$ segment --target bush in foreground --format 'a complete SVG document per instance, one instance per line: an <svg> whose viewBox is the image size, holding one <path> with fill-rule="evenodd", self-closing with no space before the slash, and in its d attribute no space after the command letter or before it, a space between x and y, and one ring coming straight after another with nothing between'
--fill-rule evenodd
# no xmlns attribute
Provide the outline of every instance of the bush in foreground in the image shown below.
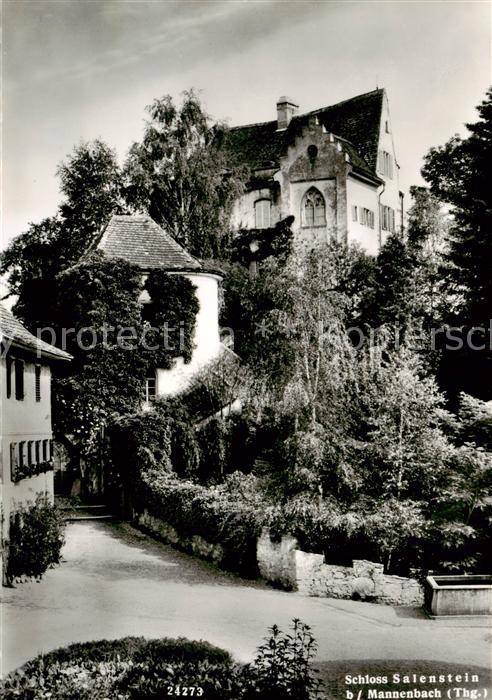
<svg viewBox="0 0 492 700"><path fill-rule="evenodd" d="M72 645L35 658L7 677L0 686L0 693L4 700L117 700L158 700L170 696L190 696L201 697L205 700L282 700L315 700L320 697L319 684L310 666L316 645L309 628L298 620L294 620L291 634L283 634L275 625L271 629L271 635L259 649L254 663L245 666L235 663L228 652L204 642L189 641L185 638L148 640L132 637L111 641L105 640Z"/></svg>
<svg viewBox="0 0 492 700"><path fill-rule="evenodd" d="M11 517L7 569L7 579L11 581L15 579L19 580L24 577L40 579L47 569L59 564L61 555L61 550L64 543L64 522L59 510L44 497L39 496L34 503L27 503L17 508Z"/></svg>

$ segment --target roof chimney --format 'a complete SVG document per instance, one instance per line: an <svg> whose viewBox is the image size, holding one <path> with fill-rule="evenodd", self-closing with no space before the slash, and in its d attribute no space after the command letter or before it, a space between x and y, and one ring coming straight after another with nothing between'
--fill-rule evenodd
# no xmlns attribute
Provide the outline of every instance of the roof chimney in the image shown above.
<svg viewBox="0 0 492 700"><path fill-rule="evenodd" d="M277 102L277 126L278 130L286 129L288 126L293 116L297 115L298 106L292 99L286 96L281 96Z"/></svg>

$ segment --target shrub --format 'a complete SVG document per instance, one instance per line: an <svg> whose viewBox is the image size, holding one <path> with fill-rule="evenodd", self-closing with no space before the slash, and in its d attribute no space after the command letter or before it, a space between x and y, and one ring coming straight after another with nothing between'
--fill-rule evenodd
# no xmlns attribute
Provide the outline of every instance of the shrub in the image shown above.
<svg viewBox="0 0 492 700"><path fill-rule="evenodd" d="M239 697L239 667L233 661L228 652L204 642L189 641L185 638L149 640L142 638L129 637L118 640L91 642L72 645L35 658L7 677L0 689L5 700L17 699L32 700L47 698L54 700L102 700L106 698L149 700L165 697L169 686L199 686L203 688L205 698L230 700Z"/></svg>
<svg viewBox="0 0 492 700"><path fill-rule="evenodd" d="M191 641L184 638L147 640L135 637L74 644L37 657L9 675L0 684L0 692L3 700L109 700L159 700L169 695L195 695L206 700L288 700L316 700L319 696L320 683L310 665L317 646L309 627L298 620L293 620L292 634L283 634L275 624L271 629L271 636L259 648L255 662L244 667L235 662L228 652L203 641ZM183 692L184 688L194 688L196 692Z"/></svg>
<svg viewBox="0 0 492 700"><path fill-rule="evenodd" d="M9 552L7 564L7 578L10 580L24 577L40 579L47 569L60 563L61 549L64 543L64 521L57 508L40 495L34 503L28 503L21 506L11 515L10 529Z"/></svg>
<svg viewBox="0 0 492 700"><path fill-rule="evenodd" d="M258 647L257 655L252 665L244 669L246 678L244 699L249 700L255 698L275 698L275 700L314 700L321 697L321 682L316 676L316 672L311 665L317 649L317 644L309 626L303 623L298 619L293 619L291 633L283 633L276 624L270 628L270 637L265 639L263 644Z"/></svg>
<svg viewBox="0 0 492 700"><path fill-rule="evenodd" d="M197 534L213 544L221 544L225 551L224 565L249 575L256 575L256 542L264 522L264 504L255 486L256 482L255 478L237 474L230 475L221 486L207 487L178 479L158 471L149 470L141 475L137 496L140 509L146 509L152 515L165 521L174 527L182 538L190 538Z"/></svg>

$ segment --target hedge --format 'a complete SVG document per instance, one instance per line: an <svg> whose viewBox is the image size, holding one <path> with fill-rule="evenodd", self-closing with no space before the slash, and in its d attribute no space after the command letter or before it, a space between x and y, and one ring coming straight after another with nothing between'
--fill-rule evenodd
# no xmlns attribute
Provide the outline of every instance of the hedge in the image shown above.
<svg viewBox="0 0 492 700"><path fill-rule="evenodd" d="M166 697L196 696L208 700L315 700L321 699L321 683L311 665L318 646L308 626L294 618L290 633L283 633L275 624L269 629L270 634L258 648L254 663L243 665L235 662L228 652L203 641L191 641L184 638L147 640L141 637L135 637L74 644L37 657L7 676L0 684L0 696L6 700L161 700Z"/></svg>
<svg viewBox="0 0 492 700"><path fill-rule="evenodd" d="M241 680L240 675L241 667L234 663L229 653L206 642L195 642L183 638L150 640L134 637L128 637L118 640L105 640L72 645L37 657L6 677L0 685L0 694L4 700L40 700L46 698L53 700L104 700L108 698L126 700L152 700L167 697L169 688L194 687L204 688L202 697L212 700L232 700L239 697Z"/></svg>
<svg viewBox="0 0 492 700"><path fill-rule="evenodd" d="M236 487L239 482L243 486L255 477L230 475L221 486L207 487L187 481L181 480L157 470L149 470L141 474L137 489L137 509L143 510L173 526L182 538L190 538L198 534L211 544L219 544L223 547L225 555L223 565L250 576L257 576L256 543L264 523L264 510L254 489L244 487L241 495Z"/></svg>

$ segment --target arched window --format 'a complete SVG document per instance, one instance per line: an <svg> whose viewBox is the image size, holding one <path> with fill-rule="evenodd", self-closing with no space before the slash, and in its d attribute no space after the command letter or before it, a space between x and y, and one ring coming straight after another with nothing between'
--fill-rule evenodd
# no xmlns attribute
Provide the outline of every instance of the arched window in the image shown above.
<svg viewBox="0 0 492 700"><path fill-rule="evenodd" d="M301 206L301 220L304 227L322 226L326 225L326 214L325 201L320 191L312 186L306 193L303 198Z"/></svg>
<svg viewBox="0 0 492 700"><path fill-rule="evenodd" d="M269 199L262 199L255 202L255 228L262 229L270 227L271 223L271 203Z"/></svg>

